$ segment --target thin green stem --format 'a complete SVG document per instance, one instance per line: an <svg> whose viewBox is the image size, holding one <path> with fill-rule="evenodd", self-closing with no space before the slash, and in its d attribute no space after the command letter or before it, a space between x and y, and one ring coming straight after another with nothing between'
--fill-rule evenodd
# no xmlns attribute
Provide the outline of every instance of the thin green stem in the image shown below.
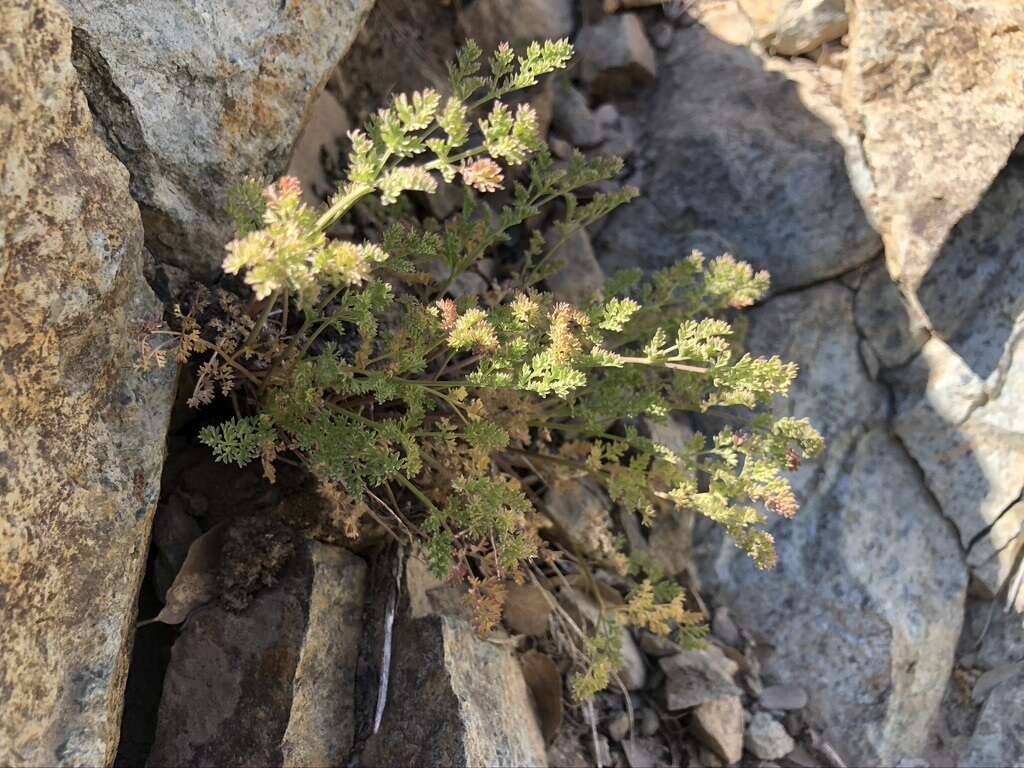
<svg viewBox="0 0 1024 768"><path fill-rule="evenodd" d="M403 486L431 511L439 513L440 511L418 487L406 478L400 474L395 474L394 479Z"/></svg>
<svg viewBox="0 0 1024 768"><path fill-rule="evenodd" d="M318 231L324 231L349 211L362 199L375 191L373 186L362 184L353 184L347 193L338 197L317 221L315 226Z"/></svg>
<svg viewBox="0 0 1024 768"><path fill-rule="evenodd" d="M668 368L674 370L697 373L706 373L710 372L710 368L689 365L669 361L653 360L648 357L635 357L621 356L617 359L623 363L644 365Z"/></svg>
<svg viewBox="0 0 1024 768"><path fill-rule="evenodd" d="M268 298L267 302L254 325L243 344L243 348L250 346L255 340L267 321L280 294L275 290Z"/></svg>

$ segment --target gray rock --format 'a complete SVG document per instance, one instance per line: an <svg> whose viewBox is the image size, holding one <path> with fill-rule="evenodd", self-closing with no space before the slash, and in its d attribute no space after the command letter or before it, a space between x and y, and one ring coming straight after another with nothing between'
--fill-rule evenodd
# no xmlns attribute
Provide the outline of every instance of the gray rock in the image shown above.
<svg viewBox="0 0 1024 768"><path fill-rule="evenodd" d="M675 655L681 652L681 647L675 642L668 637L657 635L645 630L640 633L639 645L646 655L658 658Z"/></svg>
<svg viewBox="0 0 1024 768"><path fill-rule="evenodd" d="M420 198L426 205L431 215L439 220L443 220L463 207L464 199L464 190L460 184L439 184L436 192L431 194L422 194Z"/></svg>
<svg viewBox="0 0 1024 768"><path fill-rule="evenodd" d="M646 737L652 736L658 732L661 724L660 719L657 713L654 709L646 708L641 713L641 719L639 729L641 734Z"/></svg>
<svg viewBox="0 0 1024 768"><path fill-rule="evenodd" d="M529 694L519 665L506 646L495 645L480 638L469 624L451 616L427 616L418 619L402 618L395 626L389 693L380 731L370 739L360 760L364 765L546 766L544 742L530 703Z"/></svg>
<svg viewBox="0 0 1024 768"><path fill-rule="evenodd" d="M590 752L592 764L599 765L608 765L612 763L612 758L608 739L604 736L599 734L594 738L586 739L585 741Z"/></svg>
<svg viewBox="0 0 1024 768"><path fill-rule="evenodd" d="M660 659L659 663L667 678L664 684L666 707L672 711L688 709L709 701L739 696L740 691L733 681L738 668L735 662L729 659L715 646L709 645L705 650L684 652Z"/></svg>
<svg viewBox="0 0 1024 768"><path fill-rule="evenodd" d="M978 677L972 690L972 699L977 703L983 702L994 689L1001 684L1018 676L1024 671L1024 660L1012 663L1004 664L987 671Z"/></svg>
<svg viewBox="0 0 1024 768"><path fill-rule="evenodd" d="M755 355L769 356L774 354L799 365L800 372L787 400L776 401L776 415L807 417L826 439L829 449L822 463L829 465L839 462L868 424L884 421L887 396L883 387L871 381L862 364L858 349L859 338L854 322L854 293L837 282L830 283L775 298L749 314L751 325L748 337L748 349ZM801 470L795 477L798 498L808 499L823 470L820 462Z"/></svg>
<svg viewBox="0 0 1024 768"><path fill-rule="evenodd" d="M668 48L671 44L674 33L674 29L673 25L666 21L660 21L652 28L652 41L656 48L663 50Z"/></svg>
<svg viewBox="0 0 1024 768"><path fill-rule="evenodd" d="M890 272L912 296L931 268L953 226L975 208L1024 132L1024 90L1019 87L1018 74L1024 67L1024 6L1013 2L991 2L970 13L956 3L933 3L928 0L864 0L851 5L849 48L843 86L843 106L859 138L852 155L864 155L866 174L855 178L857 192L886 242L886 258Z"/></svg>
<svg viewBox="0 0 1024 768"><path fill-rule="evenodd" d="M599 149L599 154L618 157L627 160L635 155L640 137L637 131L624 120L621 130L608 130L606 136ZM628 179L628 184L643 189L642 174L635 174Z"/></svg>
<svg viewBox="0 0 1024 768"><path fill-rule="evenodd" d="M466 271L460 274L456 277L450 289L451 294L457 299L462 297L471 296L479 296L487 290L487 282L479 273Z"/></svg>
<svg viewBox="0 0 1024 768"><path fill-rule="evenodd" d="M985 768L989 766L1014 765L1024 765L1024 734L1020 727L1020 713L1024 707L1024 676L1018 675L1012 679L1004 681L991 691L980 714L977 724L965 751L958 760L958 765L968 768Z"/></svg>
<svg viewBox="0 0 1024 768"><path fill-rule="evenodd" d="M910 308L895 282L891 279L884 265L875 265L866 275L858 290L855 305L856 322L870 349L882 366L889 368L903 365L919 350L928 337L927 330L912 322Z"/></svg>
<svg viewBox="0 0 1024 768"><path fill-rule="evenodd" d="M1024 253L1019 249L1024 227L1009 200L1024 201L1024 171L1012 164L1000 177L979 208L957 227L934 269L944 275L942 296L957 306L958 314L936 300L930 273L919 294L929 315L934 312L948 331L927 341L918 357L896 378L897 408L896 430L923 472L927 483L946 516L955 524L975 575L994 594L1010 575L1024 541L1024 504L1018 504L1024 486L1024 412L1019 405L1024 397L1024 362L1017 353L1024 331ZM957 296L957 274L964 275L964 296ZM972 255L984 252L999 268Z"/></svg>
<svg viewBox="0 0 1024 768"><path fill-rule="evenodd" d="M536 40L554 40L571 36L574 26L571 0L522 0L512 4L504 0L477 0L467 6L461 20L461 25L466 37L476 39L487 56L502 42L507 42L520 48L526 43Z"/></svg>
<svg viewBox="0 0 1024 768"><path fill-rule="evenodd" d="M354 725L354 683L361 636L366 569L361 559L343 549L313 542L309 545L313 571L309 597L308 617L292 683L291 707L281 745L284 766L338 765L350 754Z"/></svg>
<svg viewBox="0 0 1024 768"><path fill-rule="evenodd" d="M614 103L606 102L595 109L593 113L596 119L603 129L614 129L620 126L621 116Z"/></svg>
<svg viewBox="0 0 1024 768"><path fill-rule="evenodd" d="M143 277L143 233L138 207L129 194L129 174L94 134L93 118L72 64L72 27L64 8L51 0L4 3L0 16L0 92L0 287L5 298L0 305L0 597L0 765L106 765L112 763L117 745L137 602L157 499L176 375L174 364L146 373L135 368L145 324L161 319L162 307Z"/></svg>
<svg viewBox="0 0 1024 768"><path fill-rule="evenodd" d="M838 469L840 474L818 487L795 521L773 526L781 556L777 571L762 574L731 551L716 564L732 606L748 627L773 627L767 639L776 651L764 663L765 675L794 681L809 691L808 718L826 728L826 737L855 762L891 761L900 755L920 753L948 678L961 622L966 579L958 546L922 486L916 470L896 442L879 429L863 435Z"/></svg>
<svg viewBox="0 0 1024 768"><path fill-rule="evenodd" d="M633 738L623 742L621 746L627 761L629 768L656 768L667 765L670 757L669 750L661 740L645 738Z"/></svg>
<svg viewBox="0 0 1024 768"><path fill-rule="evenodd" d="M741 638L738 629L732 619L729 610L724 606L719 606L714 611L712 618L712 631L716 637L726 644L734 648L740 648Z"/></svg>
<svg viewBox="0 0 1024 768"><path fill-rule="evenodd" d="M581 69L583 79L591 92L600 97L631 95L638 89L653 82L657 71L656 56L638 16L633 13L623 13L606 17L597 23L585 26L580 32L576 40L576 49L582 62Z"/></svg>
<svg viewBox="0 0 1024 768"><path fill-rule="evenodd" d="M848 19L844 0L783 0L778 8L771 33L766 43L774 52L785 55L795 55L810 52L824 44L841 38L848 30Z"/></svg>
<svg viewBox="0 0 1024 768"><path fill-rule="evenodd" d="M157 0L138 6L80 0L66 0L75 26L75 64L109 146L131 171L131 191L145 212L147 246L161 259L209 276L220 267L225 243L232 238L232 224L225 212L227 192L247 175L275 177L285 169L294 142L328 73L346 52L373 3L369 0L339 3L328 0L283 4L275 0L231 0L203 6L172 0Z"/></svg>
<svg viewBox="0 0 1024 768"><path fill-rule="evenodd" d="M778 711L803 709L807 705L808 697L804 689L795 685L784 684L767 686L760 694L758 702L763 709Z"/></svg>
<svg viewBox="0 0 1024 768"><path fill-rule="evenodd" d="M628 630L622 629L622 651L623 667L617 672L627 691L635 691L643 689L647 681L647 670L644 658Z"/></svg>
<svg viewBox="0 0 1024 768"><path fill-rule="evenodd" d="M990 600L969 600L964 632L965 638L977 639L981 637L981 646L972 665L985 670L996 668L1006 663L1024 660L1024 618L1017 612L1004 612L998 601L994 606Z"/></svg>
<svg viewBox="0 0 1024 768"><path fill-rule="evenodd" d="M929 487L948 518L957 526L963 546L969 549L968 561L983 585L994 595L1010 574L1022 544L1021 529L1024 524L1024 505L1016 504L1024 481L1019 435L1024 431L1018 406L1024 386L1024 365L1000 373L991 388L985 384L950 346L934 337L926 344L901 384L915 393L907 396L896 420L897 432L923 471Z"/></svg>
<svg viewBox="0 0 1024 768"><path fill-rule="evenodd" d="M744 742L745 748L761 760L778 760L790 753L795 747L795 742L786 731L782 724L766 713L760 712L753 715L750 722L747 726Z"/></svg>
<svg viewBox="0 0 1024 768"><path fill-rule="evenodd" d="M281 575L277 585L258 593L242 612L232 612L217 604L204 607L191 618L175 643L164 684L154 743L149 760L150 765L251 764L296 766L340 764L352 750L355 728L355 678L361 632L366 567L361 559L342 549L313 542L304 546Z"/></svg>
<svg viewBox="0 0 1024 768"><path fill-rule="evenodd" d="M1024 225L1019 214L1024 202L1024 162L1014 159L1003 169L975 208L961 219L951 231L917 291L917 297L928 324L940 338L950 340L970 331L970 324L1000 312L1013 313L1013 295L1022 292L1020 257L1021 244L1024 240ZM1002 353L995 343L978 348L992 350L988 360L968 360L973 368L978 362L990 370L996 363L994 359ZM1003 327L995 330L1004 338L1007 331L1004 317ZM1005 306L1001 309L992 305L993 301ZM966 359L970 354L960 353Z"/></svg>
<svg viewBox="0 0 1024 768"><path fill-rule="evenodd" d="M850 185L843 147L834 135L845 139L843 119L817 75L777 62L766 62L747 49L725 44L699 24L680 30L663 63L647 114L640 117L648 132L640 143L655 156L645 188L645 197L613 215L595 243L599 259L608 273L625 267L664 268L695 248L712 257L727 252L771 273L773 289L782 290L836 276L875 257L881 245Z"/></svg>
<svg viewBox="0 0 1024 768"><path fill-rule="evenodd" d="M704 702L693 711L693 724L695 735L728 765L738 762L742 756L744 733L744 711L738 695Z"/></svg>
<svg viewBox="0 0 1024 768"><path fill-rule="evenodd" d="M577 147L586 148L599 144L604 139L604 132L601 124L590 109L585 94L567 83L556 92L553 106L552 127L561 136Z"/></svg>
<svg viewBox="0 0 1024 768"><path fill-rule="evenodd" d="M584 306L600 294L605 282L605 275L594 254L589 235L585 230L579 230L568 238L564 244L552 257L564 263L564 267L546 279L547 287L561 299L579 306ZM552 246L559 242L560 238L555 230L548 232L547 241Z"/></svg>
<svg viewBox="0 0 1024 768"><path fill-rule="evenodd" d="M744 627L759 629L773 653L762 661L764 677L801 686L810 694L805 715L850 762L891 762L903 755L920 753L947 682L963 616L966 574L958 543L925 488L916 465L885 428L886 393L870 380L860 364L852 318L852 292L838 285L830 284L772 299L753 313L748 345L755 354L777 353L800 364L801 373L788 400L776 407L776 413L810 417L830 443L822 460L804 466L793 480L803 508L793 521L775 520L769 525L779 551L779 565L773 572L760 572L727 541L708 563L705 576Z"/></svg>

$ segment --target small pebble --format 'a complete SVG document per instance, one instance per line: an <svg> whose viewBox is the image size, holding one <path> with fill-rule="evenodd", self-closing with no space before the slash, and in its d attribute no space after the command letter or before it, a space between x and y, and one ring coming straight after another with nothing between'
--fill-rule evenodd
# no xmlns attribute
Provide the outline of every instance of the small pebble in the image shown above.
<svg viewBox="0 0 1024 768"><path fill-rule="evenodd" d="M759 698L759 703L762 708L775 711L796 710L803 709L807 704L808 699L806 691L798 685L772 685L764 688Z"/></svg>
<svg viewBox="0 0 1024 768"><path fill-rule="evenodd" d="M660 728L661 723L656 711L646 707L641 714L641 720L639 728L641 734L646 737L650 737L657 733Z"/></svg>
<svg viewBox="0 0 1024 768"><path fill-rule="evenodd" d="M795 743L782 725L768 714L762 712L754 715L747 728L744 740L744 748L762 760L775 760L784 757L795 749Z"/></svg>
<svg viewBox="0 0 1024 768"><path fill-rule="evenodd" d="M671 44L674 32L673 26L669 22L661 21L654 25L651 31L651 38L654 46L662 50L668 48Z"/></svg>
<svg viewBox="0 0 1024 768"><path fill-rule="evenodd" d="M712 618L712 630L714 634L726 644L736 648L740 647L741 640L738 628L732 620L728 608L719 605L714 611Z"/></svg>
<svg viewBox="0 0 1024 768"><path fill-rule="evenodd" d="M631 726L631 721L627 712L622 712L607 724L606 729L609 736L614 742L620 742L624 740L628 734Z"/></svg>
<svg viewBox="0 0 1024 768"><path fill-rule="evenodd" d="M605 129L618 127L621 117L617 108L612 103L605 103L598 107L594 112L594 116L600 125Z"/></svg>
<svg viewBox="0 0 1024 768"><path fill-rule="evenodd" d="M549 137L549 145L555 157L565 160L572 156L573 150L572 144L556 136Z"/></svg>

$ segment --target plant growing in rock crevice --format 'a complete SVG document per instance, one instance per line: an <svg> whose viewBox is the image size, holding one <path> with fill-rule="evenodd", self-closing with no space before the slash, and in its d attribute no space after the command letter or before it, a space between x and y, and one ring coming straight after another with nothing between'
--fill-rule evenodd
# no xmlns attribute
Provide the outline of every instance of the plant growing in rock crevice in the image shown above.
<svg viewBox="0 0 1024 768"><path fill-rule="evenodd" d="M229 245L224 270L243 276L258 302L251 313L231 294L203 295L163 333L177 339L179 360L199 359L193 406L230 394L238 415L200 433L219 461L243 465L259 459L271 481L277 461L297 462L313 473L342 512L348 534L356 537L364 520L374 521L423 557L438 577L467 582L482 632L499 622L506 583L611 569L632 585L623 606L608 611L589 638L578 638L577 694L583 698L606 686L617 664L616 621L697 638L700 616L685 609L683 590L628 553L611 530L595 531L599 546L573 549L551 539L542 491L555 483L588 478L601 484L616 505L648 522L671 505L695 510L720 524L760 567L770 567L776 558L763 509L791 517L797 505L784 473L821 449L821 439L806 421L756 413L790 388L796 366L742 354L722 313L751 305L767 291L769 277L726 255L709 261L696 252L646 280L638 271L618 274L585 306L571 306L542 291L545 279L559 269L559 250L571 236L636 196L631 188L595 193L594 184L613 178L622 167L619 159L575 157L560 164L549 155L531 106L509 107L502 99L567 64L573 51L566 40L533 45L520 57L502 45L490 60L490 75L481 74L480 50L470 43L451 66L451 96L430 90L398 96L361 131L352 131L347 180L324 211L303 205L297 180L285 178L264 188L249 183L231 201L239 237ZM463 209L443 225L393 222L376 243L331 238L330 227L368 197L388 207L407 191L429 193L459 179L465 187ZM480 296L454 296L455 282L556 203L562 209L554 243L535 230L522 248L505 260ZM675 411L726 414L737 423L708 438L697 434L678 452L642 436L638 419L663 420ZM484 199L503 189L506 203L495 210Z"/></svg>

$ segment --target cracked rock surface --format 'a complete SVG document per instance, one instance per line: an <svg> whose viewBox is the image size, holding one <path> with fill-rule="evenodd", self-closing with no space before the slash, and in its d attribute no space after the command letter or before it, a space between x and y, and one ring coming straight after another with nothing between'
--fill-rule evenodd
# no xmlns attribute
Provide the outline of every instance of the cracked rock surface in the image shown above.
<svg viewBox="0 0 1024 768"><path fill-rule="evenodd" d="M887 429L885 388L870 379L861 361L853 318L853 293L837 282L776 297L753 313L749 346L757 354L777 353L799 364L802 372L791 398L782 405L787 415L810 417L830 442L825 459L802 468L795 484L804 507L793 521L777 519L771 528L779 549L779 564L774 571L760 572L727 540L707 553L705 573L744 626L761 629L760 639L771 652L762 667L767 681L794 682L809 691L809 717L847 759L866 763L893 762L924 749L931 720L938 709L960 633L967 578L957 538L931 498L912 459Z"/></svg>
<svg viewBox="0 0 1024 768"><path fill-rule="evenodd" d="M0 442L0 765L102 765L114 759L139 586L143 576L175 384L174 366L144 375L133 366L143 324L160 317L161 306L143 277L143 232L138 208L129 194L129 174L93 133L93 121L72 64L72 25L65 11L52 0L19 0L0 4L0 228Z"/></svg>
<svg viewBox="0 0 1024 768"><path fill-rule="evenodd" d="M143 209L147 245L160 259L208 277L219 271L224 245L233 235L231 220L226 211L228 191L247 176L274 177L283 172L308 111L330 72L350 46L374 0L306 0L298 3L275 0L203 0L194 3L175 0L117 3L100 0L65 0L73 21L75 65L108 145L131 171L133 196Z"/></svg>

